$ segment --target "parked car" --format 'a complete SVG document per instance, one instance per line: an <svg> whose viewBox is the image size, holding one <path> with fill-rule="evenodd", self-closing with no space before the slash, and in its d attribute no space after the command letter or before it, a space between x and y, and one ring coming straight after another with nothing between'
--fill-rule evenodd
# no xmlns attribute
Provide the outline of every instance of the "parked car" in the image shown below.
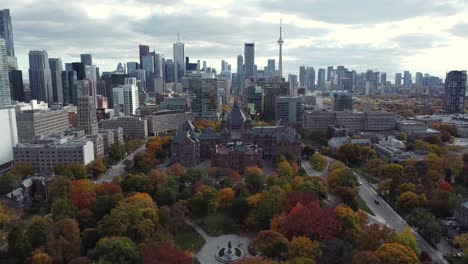
<svg viewBox="0 0 468 264"><path fill-rule="evenodd" d="M377 200L374 200L375 204L379 205L381 203Z"/></svg>

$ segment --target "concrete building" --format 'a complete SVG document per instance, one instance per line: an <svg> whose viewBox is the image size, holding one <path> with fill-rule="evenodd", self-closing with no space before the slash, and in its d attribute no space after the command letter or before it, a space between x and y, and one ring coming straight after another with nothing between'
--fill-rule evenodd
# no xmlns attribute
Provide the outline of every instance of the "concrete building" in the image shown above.
<svg viewBox="0 0 468 264"><path fill-rule="evenodd" d="M106 149L106 143L108 147L114 143L119 143L117 144L123 145L125 141L124 140L123 128L119 127L115 129L99 129L98 133L102 135L103 135L104 142L104 146ZM113 139L109 138L112 137L113 137ZM107 144L106 142L107 140Z"/></svg>
<svg viewBox="0 0 468 264"><path fill-rule="evenodd" d="M14 156L14 164L31 164L36 172L51 173L57 164L73 164L77 163L87 165L95 159L94 150L94 145L92 141L87 139L70 139L66 137L60 138L52 138L39 141L35 143L22 143L18 144L13 148Z"/></svg>
<svg viewBox="0 0 468 264"><path fill-rule="evenodd" d="M104 129L113 129L122 128L124 138L128 140L129 139L133 139L137 138L140 139L144 139L148 137L148 121L139 117L124 116L122 117L117 117L107 120L101 121L101 127Z"/></svg>
<svg viewBox="0 0 468 264"><path fill-rule="evenodd" d="M362 131L385 131L394 130L396 127L396 115L392 113L386 112L337 112L333 111L329 112L319 111L305 111L303 118L303 129L320 130L327 130L329 126L342 126L349 129L351 132Z"/></svg>
<svg viewBox="0 0 468 264"><path fill-rule="evenodd" d="M275 116L277 122L281 120L289 124L293 125L297 125L301 123L302 119L302 106L300 97L281 96L276 97Z"/></svg>
<svg viewBox="0 0 468 264"><path fill-rule="evenodd" d="M100 134L90 134L92 135L87 135L85 138L93 142L94 148L94 155L96 159L101 159L105 158L106 154L104 145L104 139L102 135Z"/></svg>
<svg viewBox="0 0 468 264"><path fill-rule="evenodd" d="M127 116L131 115L135 115L137 110L139 106L138 91L136 83L136 78L125 78L125 84L118 87L113 88L113 97L114 109L118 112L122 113Z"/></svg>
<svg viewBox="0 0 468 264"><path fill-rule="evenodd" d="M262 87L264 95L263 110L264 112L263 117L266 121L270 121L275 120L275 116L276 98L278 96L290 96L290 86L288 82L284 82L281 78L274 78L276 79L262 80L258 80L255 85Z"/></svg>
<svg viewBox="0 0 468 264"><path fill-rule="evenodd" d="M44 110L27 110L16 114L16 120L18 135L19 142L29 142L38 136L47 136L51 134L57 133L61 133L69 128L68 109L64 108L64 109L42 111Z"/></svg>
<svg viewBox="0 0 468 264"><path fill-rule="evenodd" d="M467 76L466 71L452 71L447 73L445 83L444 108L444 112L452 114L453 113L464 113L464 107L466 88Z"/></svg>
<svg viewBox="0 0 468 264"><path fill-rule="evenodd" d="M353 102L352 95L347 93L345 93L339 92L341 93L335 93L333 96L333 110L336 111L343 111L347 110L348 111L352 111L353 109Z"/></svg>
<svg viewBox="0 0 468 264"><path fill-rule="evenodd" d="M218 108L219 102L218 98L217 79L211 78L203 78L201 81L201 91L198 91L197 96L200 101L196 101L202 105L196 107L201 110L200 114L200 118L213 120L218 118Z"/></svg>
<svg viewBox="0 0 468 264"><path fill-rule="evenodd" d="M162 101L159 105L159 109L162 110L182 111L186 111L188 109L189 101L188 103L189 100L187 96L178 96L176 97L165 97L163 103Z"/></svg>
<svg viewBox="0 0 468 264"><path fill-rule="evenodd" d="M185 122L192 119L192 115L183 111L171 111L159 111L143 117L148 123L148 132L150 136L161 135L159 134L164 134L175 131Z"/></svg>
<svg viewBox="0 0 468 264"><path fill-rule="evenodd" d="M53 103L53 97L52 80L51 71L49 67L48 55L46 51L29 51L29 75L30 87L31 99L41 100L49 103Z"/></svg>
<svg viewBox="0 0 468 264"><path fill-rule="evenodd" d="M91 135L95 135L98 131L98 126L97 121L96 110L95 99L91 96L85 96L81 97L78 97L77 112L77 127L84 130L86 134Z"/></svg>
<svg viewBox="0 0 468 264"><path fill-rule="evenodd" d="M0 124L2 124L2 133L1 131L2 138L0 141L0 169L3 169L4 166L8 167L13 160L13 148L18 142L18 136L16 120L15 112L15 108L6 108L4 109L0 109Z"/></svg>

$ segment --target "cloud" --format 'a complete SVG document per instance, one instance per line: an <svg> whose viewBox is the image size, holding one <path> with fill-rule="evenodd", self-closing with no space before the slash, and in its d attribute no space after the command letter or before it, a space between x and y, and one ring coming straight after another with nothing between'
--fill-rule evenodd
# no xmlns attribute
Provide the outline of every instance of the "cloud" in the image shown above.
<svg viewBox="0 0 468 264"><path fill-rule="evenodd" d="M405 49L410 49L414 50L427 49L437 47L441 47L445 45L445 39L437 35L431 34L408 34L406 35L401 35L397 37L392 39L400 48Z"/></svg>
<svg viewBox="0 0 468 264"><path fill-rule="evenodd" d="M460 22L462 23L458 23L452 27L449 31L453 34L460 37L467 38L468 38L468 22Z"/></svg>

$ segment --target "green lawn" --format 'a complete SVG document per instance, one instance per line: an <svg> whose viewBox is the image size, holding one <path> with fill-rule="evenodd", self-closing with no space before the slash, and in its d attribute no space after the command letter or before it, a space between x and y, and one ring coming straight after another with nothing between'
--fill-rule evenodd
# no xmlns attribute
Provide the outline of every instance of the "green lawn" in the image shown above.
<svg viewBox="0 0 468 264"><path fill-rule="evenodd" d="M190 226L186 225L185 224L182 228L178 229L175 238L176 243L177 243L182 250L191 252L196 253L198 252L205 242L203 238Z"/></svg>
<svg viewBox="0 0 468 264"><path fill-rule="evenodd" d="M359 194L357 197L357 201L359 209L360 209L369 214L373 216L375 216L374 212L370 209L366 203Z"/></svg>

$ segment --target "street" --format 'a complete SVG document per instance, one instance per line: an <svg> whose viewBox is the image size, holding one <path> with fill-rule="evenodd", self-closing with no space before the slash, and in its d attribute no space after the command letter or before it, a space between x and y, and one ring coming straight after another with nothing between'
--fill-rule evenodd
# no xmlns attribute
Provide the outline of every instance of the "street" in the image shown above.
<svg viewBox="0 0 468 264"><path fill-rule="evenodd" d="M146 144L141 147L132 153L128 155L128 156L117 164L109 168L103 176L96 180L96 183L111 182L116 177L124 174L125 170L125 166L124 162L127 160L133 160L135 154L139 153L146 150Z"/></svg>

